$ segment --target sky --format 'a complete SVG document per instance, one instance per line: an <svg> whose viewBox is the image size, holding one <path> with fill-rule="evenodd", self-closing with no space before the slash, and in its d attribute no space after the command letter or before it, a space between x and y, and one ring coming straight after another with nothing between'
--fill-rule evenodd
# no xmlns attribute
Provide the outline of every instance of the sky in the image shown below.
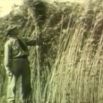
<svg viewBox="0 0 103 103"><path fill-rule="evenodd" d="M8 13L9 15L9 13L12 9L12 8L15 4L18 5L22 5L23 4L23 0L0 0L0 17L3 17L7 15ZM52 2L56 1L61 2L69 1L74 2L80 2L80 3L84 1L85 0L44 0L47 1Z"/></svg>
<svg viewBox="0 0 103 103"><path fill-rule="evenodd" d="M53 1L63 2L67 1L76 2L80 2L80 3L84 1L85 0L47 0L45 1L55 2Z"/></svg>
<svg viewBox="0 0 103 103"><path fill-rule="evenodd" d="M18 5L22 5L23 1L21 0L0 0L0 17L6 16L8 13L9 15L9 13L12 9L12 8L15 4Z"/></svg>

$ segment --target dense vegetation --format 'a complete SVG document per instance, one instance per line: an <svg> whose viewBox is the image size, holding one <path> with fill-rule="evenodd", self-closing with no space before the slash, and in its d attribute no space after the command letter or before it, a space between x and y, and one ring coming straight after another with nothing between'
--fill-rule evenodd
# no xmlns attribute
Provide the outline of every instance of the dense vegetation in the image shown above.
<svg viewBox="0 0 103 103"><path fill-rule="evenodd" d="M103 70L103 55L102 51L103 47L103 37L102 33L103 25L102 0L98 0L98 2L94 0L94 1L90 3L86 9L81 5L73 3L58 3L50 4L43 2L29 2L20 7L20 11L15 11L15 9L6 17L0 20L1 24L0 25L1 30L0 31L2 35L0 35L1 44L2 46L5 40L3 36L6 32L6 28L11 25L16 25L20 28L19 30L20 36L28 37L32 39L34 38L38 38L37 42L39 42L40 46L30 48L30 56L29 58L31 66L31 79L33 91L33 103L103 103L103 78L102 74ZM5 91L6 78L4 69L3 64L3 47L1 46L0 51L1 55L0 64L0 103L5 103Z"/></svg>

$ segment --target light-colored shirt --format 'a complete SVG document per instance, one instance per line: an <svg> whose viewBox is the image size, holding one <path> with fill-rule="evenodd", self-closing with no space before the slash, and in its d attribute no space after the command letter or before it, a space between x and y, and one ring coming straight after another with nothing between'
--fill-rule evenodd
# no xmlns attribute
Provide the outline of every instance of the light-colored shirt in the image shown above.
<svg viewBox="0 0 103 103"><path fill-rule="evenodd" d="M11 60L14 59L18 58L19 57L28 56L29 53L28 50L29 49L23 50L18 40L18 38L12 38L12 37L8 39L5 44L4 49L4 64L5 68L9 68L11 64ZM22 43L23 42L25 46L31 46L36 44L36 40L34 40L22 39Z"/></svg>

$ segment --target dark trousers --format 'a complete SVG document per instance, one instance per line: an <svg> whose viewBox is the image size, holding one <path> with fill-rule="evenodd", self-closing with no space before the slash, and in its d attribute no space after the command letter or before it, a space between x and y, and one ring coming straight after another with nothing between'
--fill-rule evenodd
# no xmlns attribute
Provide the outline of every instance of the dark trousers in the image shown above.
<svg viewBox="0 0 103 103"><path fill-rule="evenodd" d="M12 60L12 64L10 70L12 75L8 75L7 77L8 77L7 94L7 102L9 103L13 103L10 101L15 101L16 89L18 78L21 77L21 84L22 92L21 96L22 94L22 99L23 103L31 103L31 84L30 80L31 82L30 77L30 71L28 59L24 58L17 58L19 59L14 59Z"/></svg>

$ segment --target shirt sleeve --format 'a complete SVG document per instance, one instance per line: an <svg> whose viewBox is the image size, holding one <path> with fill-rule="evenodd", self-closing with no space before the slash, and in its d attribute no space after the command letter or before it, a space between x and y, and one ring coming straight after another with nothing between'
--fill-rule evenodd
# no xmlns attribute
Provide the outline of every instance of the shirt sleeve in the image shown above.
<svg viewBox="0 0 103 103"><path fill-rule="evenodd" d="M10 68L11 60L10 61L11 55L11 47L9 43L7 42L4 47L4 63L5 69L6 69Z"/></svg>
<svg viewBox="0 0 103 103"><path fill-rule="evenodd" d="M38 40L34 39L33 40L28 38L23 38L23 39L25 42L27 46L33 46L37 45L37 41Z"/></svg>

